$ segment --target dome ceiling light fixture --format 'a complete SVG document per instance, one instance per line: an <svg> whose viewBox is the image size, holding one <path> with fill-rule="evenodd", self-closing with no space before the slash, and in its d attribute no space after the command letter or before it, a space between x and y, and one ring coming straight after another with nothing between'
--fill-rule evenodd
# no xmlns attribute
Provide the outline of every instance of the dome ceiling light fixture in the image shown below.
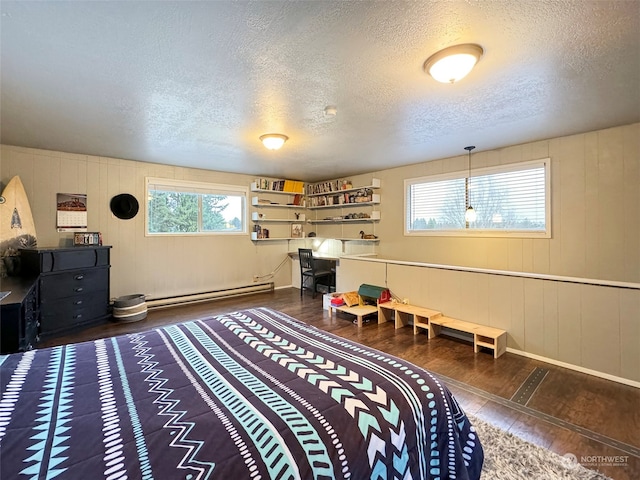
<svg viewBox="0 0 640 480"><path fill-rule="evenodd" d="M272 150L279 150L289 138L288 136L281 134L273 133L265 134L259 137L260 140L267 149Z"/></svg>
<svg viewBox="0 0 640 480"><path fill-rule="evenodd" d="M439 82L452 84L464 78L473 68L480 59L484 52L482 46L475 44L461 44L459 45L451 46L437 52L429 57L425 62L423 67L426 72Z"/></svg>

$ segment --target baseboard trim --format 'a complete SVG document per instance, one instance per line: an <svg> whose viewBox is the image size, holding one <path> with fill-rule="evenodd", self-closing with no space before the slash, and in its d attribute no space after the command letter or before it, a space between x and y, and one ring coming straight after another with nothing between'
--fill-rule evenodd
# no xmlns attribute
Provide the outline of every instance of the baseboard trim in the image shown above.
<svg viewBox="0 0 640 480"><path fill-rule="evenodd" d="M640 389L640 382L594 370L542 356L519 350L507 346L507 352L512 353L532 359L537 360L557 366L587 374Z"/></svg>

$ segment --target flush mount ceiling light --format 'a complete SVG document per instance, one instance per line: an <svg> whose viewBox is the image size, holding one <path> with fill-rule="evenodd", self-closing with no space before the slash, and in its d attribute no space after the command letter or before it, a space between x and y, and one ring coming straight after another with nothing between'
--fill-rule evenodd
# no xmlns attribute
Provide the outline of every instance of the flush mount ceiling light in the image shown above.
<svg viewBox="0 0 640 480"><path fill-rule="evenodd" d="M425 71L436 80L443 83L454 83L462 79L468 74L483 55L483 51L482 47L476 44L462 44L449 47L439 51L428 58L425 62L423 67Z"/></svg>
<svg viewBox="0 0 640 480"><path fill-rule="evenodd" d="M259 137L259 138L267 149L273 150L277 150L281 148L288 139L287 135L279 134L272 133L270 134L265 134Z"/></svg>

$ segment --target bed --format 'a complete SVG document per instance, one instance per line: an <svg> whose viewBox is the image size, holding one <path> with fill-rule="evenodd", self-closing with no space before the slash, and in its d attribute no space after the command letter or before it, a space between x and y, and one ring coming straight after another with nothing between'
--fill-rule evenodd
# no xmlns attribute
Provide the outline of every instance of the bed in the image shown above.
<svg viewBox="0 0 640 480"><path fill-rule="evenodd" d="M8 355L0 357L0 470L3 478L126 479L340 479L479 479L484 455L474 429L446 387L430 373L400 359L341 338L268 308L255 308L128 335Z"/></svg>

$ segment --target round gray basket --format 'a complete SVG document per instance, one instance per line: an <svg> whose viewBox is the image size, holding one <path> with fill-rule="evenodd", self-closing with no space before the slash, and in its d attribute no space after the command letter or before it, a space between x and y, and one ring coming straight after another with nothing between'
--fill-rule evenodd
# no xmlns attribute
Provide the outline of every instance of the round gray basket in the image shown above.
<svg viewBox="0 0 640 480"><path fill-rule="evenodd" d="M123 323L134 322L145 319L147 315L147 306L145 301L145 297L142 293L118 297L114 302L113 309L113 317L115 321Z"/></svg>

